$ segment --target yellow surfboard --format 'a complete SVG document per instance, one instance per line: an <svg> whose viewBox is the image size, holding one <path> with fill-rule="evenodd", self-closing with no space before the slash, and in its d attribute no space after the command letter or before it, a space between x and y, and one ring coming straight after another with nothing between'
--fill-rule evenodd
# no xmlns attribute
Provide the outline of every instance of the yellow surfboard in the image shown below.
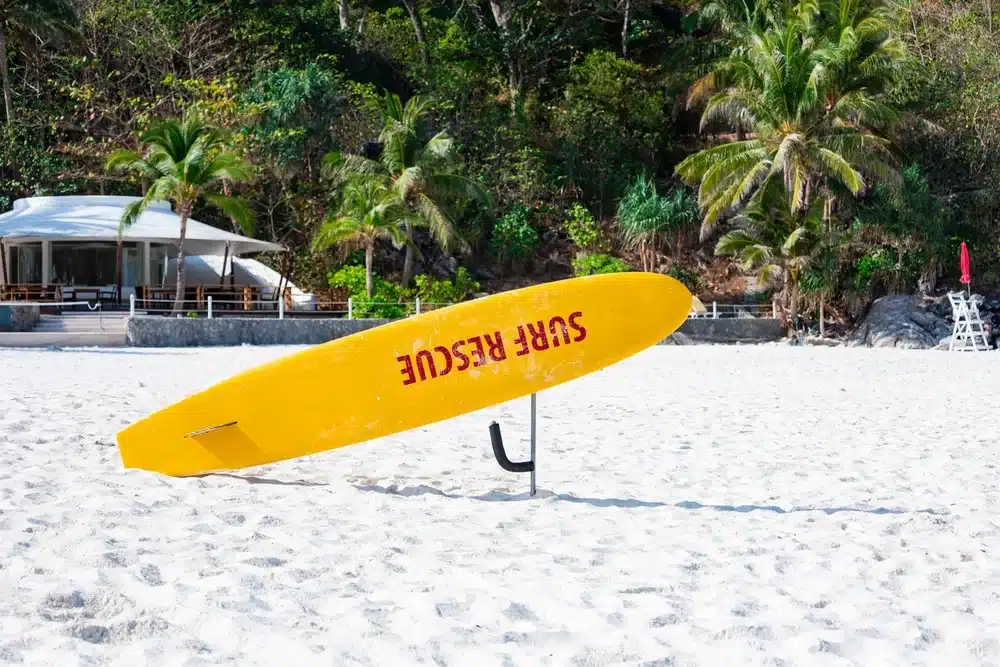
<svg viewBox="0 0 1000 667"><path fill-rule="evenodd" d="M457 304L366 330L251 368L137 421L116 434L123 466L182 476L249 467L312 454L400 432L543 390L608 366L668 337L688 316L693 296L678 280L658 274L633 272L590 276L546 283Z"/></svg>

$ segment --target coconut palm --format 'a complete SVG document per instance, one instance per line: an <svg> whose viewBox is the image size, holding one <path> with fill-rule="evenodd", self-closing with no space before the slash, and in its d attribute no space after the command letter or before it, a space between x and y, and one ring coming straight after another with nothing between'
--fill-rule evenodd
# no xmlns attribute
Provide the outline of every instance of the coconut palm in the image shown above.
<svg viewBox="0 0 1000 667"><path fill-rule="evenodd" d="M426 226L437 243L447 251L453 250L468 251L468 245L455 230L454 217L449 210L450 205L461 199L473 199L490 207L490 195L480 183L454 172L454 139L443 129L424 142L420 137L420 126L429 114L431 107L429 101L419 96L411 97L403 106L398 95L386 92L380 104L383 127L378 139L381 149L377 159L356 155L346 155L336 152L328 154L323 161L328 174L342 179L353 173L379 174L385 177L404 206L415 215L406 217L404 227L407 239L402 280L403 287L408 285L413 273L415 248L412 233L412 225Z"/></svg>
<svg viewBox="0 0 1000 667"><path fill-rule="evenodd" d="M744 270L754 272L762 283L777 287L784 305L789 310L793 323L798 313L801 279L804 271L835 256L845 241L844 236L827 228L824 218L825 202L820 198L814 198L806 211L792 211L791 203L778 183L772 183L759 199L748 206L733 219L734 229L723 235L716 244L715 254L735 256L742 261Z"/></svg>
<svg viewBox="0 0 1000 667"><path fill-rule="evenodd" d="M170 119L158 122L140 137L140 142L145 145L145 156L129 150L118 151L108 159L106 167L109 171L130 172L151 181L144 197L129 204L123 212L120 222L120 230L134 223L153 201L171 200L180 218L177 262L176 295L172 313L178 315L183 307L185 286L185 258L184 249L187 221L196 203L203 198L238 222L245 229L249 229L253 216L248 204L244 200L209 191L225 181L249 181L251 166L229 150L226 138L221 131L204 123L197 115L187 114L182 120Z"/></svg>
<svg viewBox="0 0 1000 667"><path fill-rule="evenodd" d="M774 180L784 185L792 212L806 211L822 186L840 185L856 196L874 182L881 182L898 189L901 181L887 130L903 121L903 114L881 102L872 93L876 82L888 78L897 48L877 31L868 33L864 17L861 30L841 28L837 42L821 36L809 0L802 1L785 21L765 28L751 27L742 30L742 48L720 65L729 86L711 95L702 115L702 129L717 122L748 137L704 150L686 158L675 170L688 184L699 184L699 205L703 214L701 237L705 240L723 216L755 200Z"/></svg>
<svg viewBox="0 0 1000 667"><path fill-rule="evenodd" d="M0 0L0 75L2 79L6 120L8 127L13 123L12 92L8 67L8 44L12 43L24 46L40 39L47 40L61 40L77 36L75 28L78 18L72 0Z"/></svg>
<svg viewBox="0 0 1000 667"><path fill-rule="evenodd" d="M382 238L390 239L397 248L408 242L403 226L411 216L386 180L376 175L360 175L352 178L345 184L339 209L330 215L320 228L313 242L313 251L320 251L340 243L359 245L365 249L366 287L368 298L373 297L373 261L376 242Z"/></svg>

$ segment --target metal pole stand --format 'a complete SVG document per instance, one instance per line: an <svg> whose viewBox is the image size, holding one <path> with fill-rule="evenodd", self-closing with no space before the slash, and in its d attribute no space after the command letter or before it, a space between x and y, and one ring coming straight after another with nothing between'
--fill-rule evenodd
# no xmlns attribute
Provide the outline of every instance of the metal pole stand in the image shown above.
<svg viewBox="0 0 1000 667"><path fill-rule="evenodd" d="M532 393L531 398L530 444L530 461L514 462L508 458L504 449L499 425L495 421L490 424L489 428L494 455L499 465L505 470L516 473L530 472L530 497L534 497L536 493L536 394Z"/></svg>

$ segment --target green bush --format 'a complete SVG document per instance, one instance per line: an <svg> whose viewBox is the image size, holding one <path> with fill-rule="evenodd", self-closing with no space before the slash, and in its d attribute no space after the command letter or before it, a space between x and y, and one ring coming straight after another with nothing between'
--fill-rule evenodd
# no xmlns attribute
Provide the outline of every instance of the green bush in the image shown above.
<svg viewBox="0 0 1000 667"><path fill-rule="evenodd" d="M563 226L570 240L581 250L585 252L595 252L603 245L602 231L599 223L581 203L574 203L567 212L567 216Z"/></svg>
<svg viewBox="0 0 1000 667"><path fill-rule="evenodd" d="M620 259L606 254L590 254L574 260L573 263L574 275L579 277L589 275L630 271L630 267Z"/></svg>
<svg viewBox="0 0 1000 667"><path fill-rule="evenodd" d="M480 289L480 284L473 280L465 267L459 267L453 280L439 280L423 274L415 276L414 281L416 289L407 291L415 298L420 298L422 302L430 304L448 304L461 302Z"/></svg>
<svg viewBox="0 0 1000 667"><path fill-rule="evenodd" d="M405 295L399 286L383 279L377 274L373 274L373 295L370 299L367 294L365 266L348 265L329 275L328 282L331 287L347 289L352 301L353 317L358 318L393 318L402 317L412 310L412 304L402 303Z"/></svg>
<svg viewBox="0 0 1000 667"><path fill-rule="evenodd" d="M667 274L676 279L686 286L692 293L696 293L700 290L701 281L700 277L695 271L687 269L680 265L675 263L668 269Z"/></svg>
<svg viewBox="0 0 1000 667"><path fill-rule="evenodd" d="M352 300L353 316L359 318L399 318L415 313L415 298L429 304L449 304L463 301L480 289L480 284L473 280L465 267L458 268L454 280L439 280L421 273L414 277L415 288L405 289L374 274L373 279L373 298L367 296L364 266L345 266L327 277L330 287L346 288Z"/></svg>
<svg viewBox="0 0 1000 667"><path fill-rule="evenodd" d="M539 237L537 232L530 223L531 212L524 204L517 203L494 226L491 241L491 250L495 259L503 265L512 266L524 266L539 247Z"/></svg>

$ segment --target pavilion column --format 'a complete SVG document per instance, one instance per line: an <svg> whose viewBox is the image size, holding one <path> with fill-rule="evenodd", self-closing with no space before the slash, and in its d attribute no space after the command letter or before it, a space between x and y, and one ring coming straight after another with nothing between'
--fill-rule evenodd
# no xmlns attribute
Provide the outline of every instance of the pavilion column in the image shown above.
<svg viewBox="0 0 1000 667"><path fill-rule="evenodd" d="M142 285L151 285L151 242L147 241L141 241L142 263Z"/></svg>
<svg viewBox="0 0 1000 667"><path fill-rule="evenodd" d="M43 240L41 250L42 260L41 275L41 280L42 284L49 284L51 280L51 265L52 261L51 252L51 241L47 240Z"/></svg>

